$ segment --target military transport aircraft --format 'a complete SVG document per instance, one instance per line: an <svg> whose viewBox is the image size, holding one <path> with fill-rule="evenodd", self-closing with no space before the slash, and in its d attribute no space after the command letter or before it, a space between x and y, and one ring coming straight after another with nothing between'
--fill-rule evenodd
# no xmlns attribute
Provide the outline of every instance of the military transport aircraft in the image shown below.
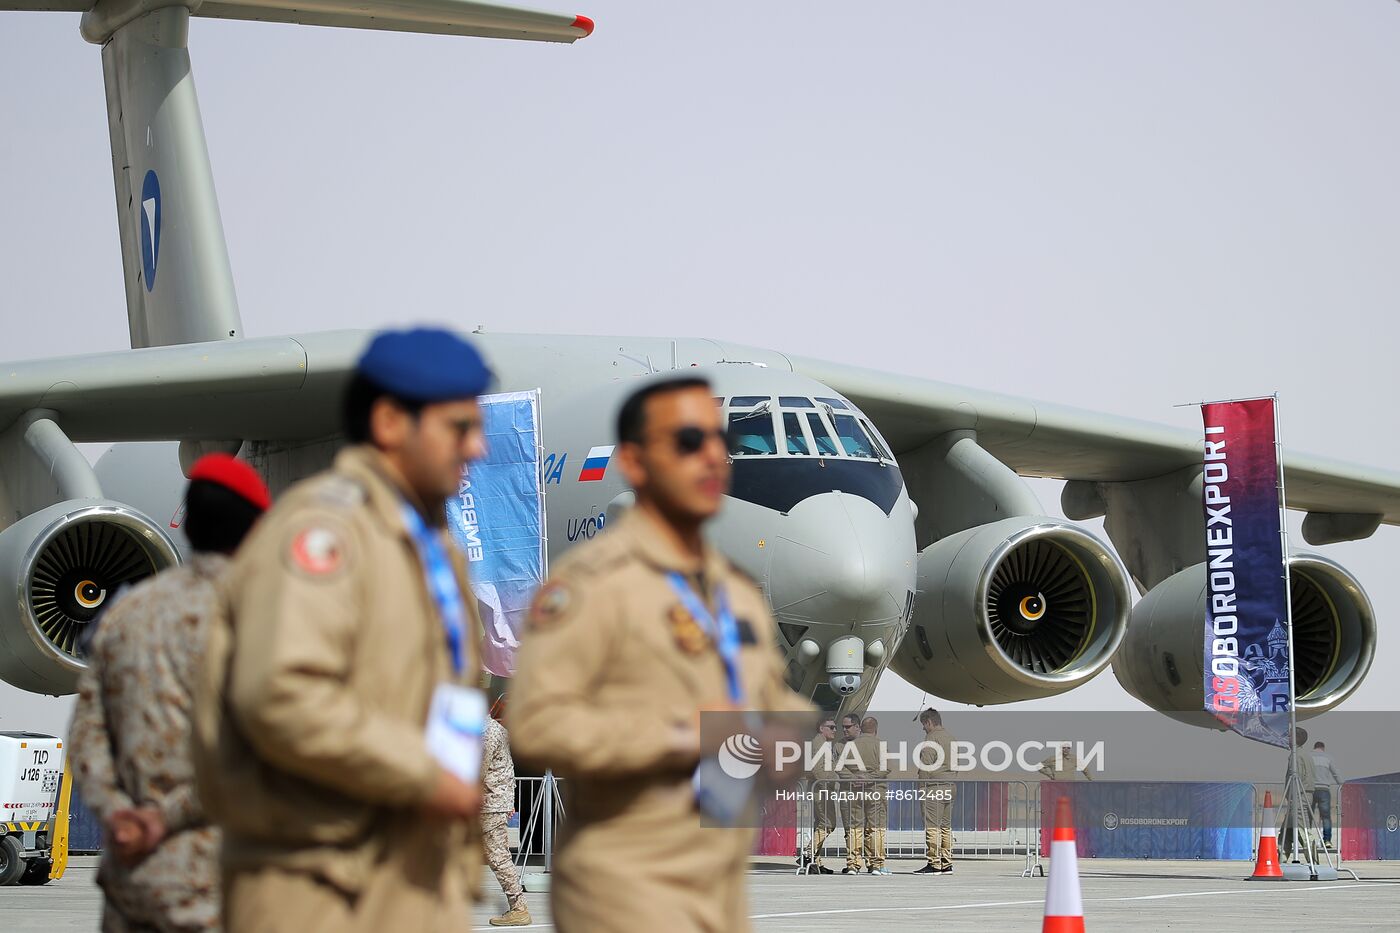
<svg viewBox="0 0 1400 933"><path fill-rule="evenodd" d="M1187 431L709 339L477 334L504 391L540 389L550 554L594 535L628 500L611 458L612 413L638 377L674 369L708 374L730 427L735 482L715 537L763 586L778 620L790 683L829 707L865 703L887 667L934 696L987 705L1048 696L1080 686L1110 665L1129 692L1161 711L1201 709L1201 638L1205 581L1200 436ZM0 606L0 677L25 690L61 695L75 689L77 635L118 587L180 560L180 533L171 530L186 467L205 451L240 451L277 490L325 466L339 445L338 394L369 334L345 331L263 338L244 336L185 45L190 16L563 42L589 36L591 20L456 0L98 0L0 0L0 8L82 12L82 37L102 48L132 349L93 355L3 364L0 373L0 580L16 588ZM1374 653L1375 623L1369 600L1349 571L1315 552L1292 555L1298 706L1305 713L1331 709L1365 678ZM1400 524L1400 475L1296 454L1286 460L1288 506L1306 512L1304 535L1314 546L1367 537L1382 523ZM1022 476L1065 478L1062 509L1074 521L1103 517L1112 548L1072 522L1045 516ZM83 441L115 444L93 468L74 445Z"/></svg>

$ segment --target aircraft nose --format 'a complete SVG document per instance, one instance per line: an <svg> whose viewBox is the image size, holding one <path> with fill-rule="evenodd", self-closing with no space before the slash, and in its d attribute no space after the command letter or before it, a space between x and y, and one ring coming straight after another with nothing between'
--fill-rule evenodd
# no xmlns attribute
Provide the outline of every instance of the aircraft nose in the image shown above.
<svg viewBox="0 0 1400 933"><path fill-rule="evenodd" d="M868 499L838 492L811 497L794 507L773 545L770 569L770 593L775 612L784 618L861 625L901 618L914 579L912 521L904 523L908 531Z"/></svg>

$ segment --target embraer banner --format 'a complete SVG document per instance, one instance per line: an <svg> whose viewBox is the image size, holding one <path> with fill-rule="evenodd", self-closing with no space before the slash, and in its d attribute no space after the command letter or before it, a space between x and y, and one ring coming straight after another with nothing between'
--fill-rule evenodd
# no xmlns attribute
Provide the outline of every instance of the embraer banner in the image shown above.
<svg viewBox="0 0 1400 933"><path fill-rule="evenodd" d="M487 395L480 398L488 450L486 458L471 465L463 476L458 496L448 502L448 524L468 561L471 581L483 625L483 667L492 674L510 677L514 672L514 659L528 606L544 577L544 494L540 478L539 391Z"/></svg>
<svg viewBox="0 0 1400 933"><path fill-rule="evenodd" d="M1203 497L1207 551L1204 650L1204 706L1208 711L1240 735L1288 748L1288 711L1291 703L1287 625L1287 590L1282 548L1274 399L1204 404L1202 408L1205 429Z"/></svg>

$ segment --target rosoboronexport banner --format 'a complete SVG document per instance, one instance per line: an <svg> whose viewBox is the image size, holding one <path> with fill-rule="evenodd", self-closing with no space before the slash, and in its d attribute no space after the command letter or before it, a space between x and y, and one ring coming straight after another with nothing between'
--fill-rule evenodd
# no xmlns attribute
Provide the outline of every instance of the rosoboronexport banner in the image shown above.
<svg viewBox="0 0 1400 933"><path fill-rule="evenodd" d="M512 676L524 615L545 574L544 529L544 499L540 469L539 393L532 391L483 396L480 400L488 449L487 457L467 467L456 498L447 501L448 525L467 558L472 586L483 625L481 662L488 672L501 676Z"/></svg>
<svg viewBox="0 0 1400 933"><path fill-rule="evenodd" d="M1288 713L1291 703L1287 592L1282 542L1274 398L1256 400L1209 403L1202 406L1205 433L1203 498L1207 555L1204 648L1204 704L1206 710L1241 735L1288 748Z"/></svg>

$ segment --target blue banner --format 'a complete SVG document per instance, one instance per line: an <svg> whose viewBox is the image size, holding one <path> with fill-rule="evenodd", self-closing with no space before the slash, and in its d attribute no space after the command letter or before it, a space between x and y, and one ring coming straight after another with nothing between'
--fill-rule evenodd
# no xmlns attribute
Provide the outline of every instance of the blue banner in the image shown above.
<svg viewBox="0 0 1400 933"><path fill-rule="evenodd" d="M1289 748L1288 717L1291 701L1287 579L1283 553L1274 402L1273 398L1202 405L1205 430L1203 492L1207 556L1203 678L1205 710L1241 735L1271 744Z"/></svg>
<svg viewBox="0 0 1400 933"><path fill-rule="evenodd" d="M1078 855L1085 858L1141 858L1164 859L1250 860L1253 848L1254 786L1248 783L1096 782L1046 782L1041 785L1042 827L1052 827L1056 802L1065 795L1071 799ZM1049 833L1043 831L1042 854L1048 855Z"/></svg>
<svg viewBox="0 0 1400 933"><path fill-rule="evenodd" d="M492 674L509 678L514 672L514 660L528 607L545 574L544 527L544 495L541 479L541 447L538 391L486 395L480 399L488 448L487 456L465 470L457 497L448 501L448 525L468 560L472 585L483 624L482 643L484 668Z"/></svg>

